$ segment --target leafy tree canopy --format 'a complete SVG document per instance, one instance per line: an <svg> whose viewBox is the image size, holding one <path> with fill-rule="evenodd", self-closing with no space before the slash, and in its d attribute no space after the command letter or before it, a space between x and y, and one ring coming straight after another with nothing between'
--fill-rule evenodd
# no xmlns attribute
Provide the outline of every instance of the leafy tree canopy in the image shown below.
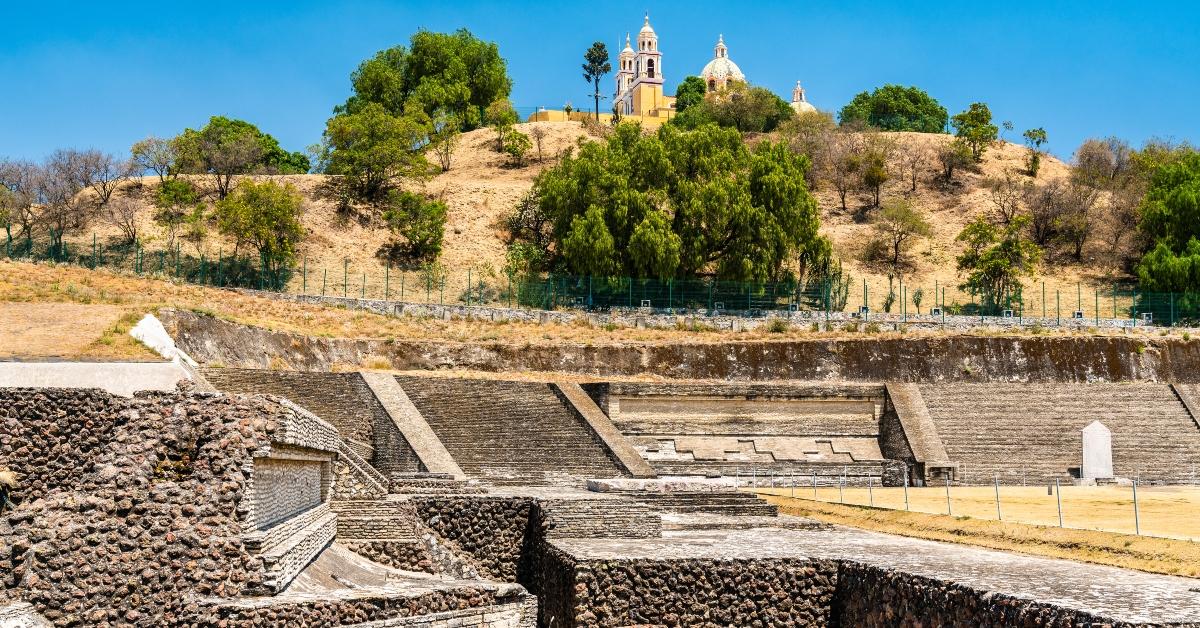
<svg viewBox="0 0 1200 628"><path fill-rule="evenodd" d="M383 218L388 227L397 235L398 239L386 244L383 251L389 258L409 262L428 262L437 258L441 251L448 208L443 201L426 199L420 195L406 191L392 190L388 195Z"/></svg>
<svg viewBox="0 0 1200 628"><path fill-rule="evenodd" d="M990 309L1010 305L1020 293L1020 279L1033 274L1041 258L1041 248L1024 236L1029 222L1029 216L1019 215L1006 225L996 225L981 216L964 228L956 239L965 245L964 252L957 257L957 268L960 273L966 273L966 279L959 287L980 295L985 308Z"/></svg>
<svg viewBox="0 0 1200 628"><path fill-rule="evenodd" d="M245 173L286 174L306 174L312 168L308 157L302 152L288 152L283 149L276 138L259 130L256 126L246 121L214 115L201 130L187 129L172 141L178 172L194 174L212 172L223 167L238 167Z"/></svg>
<svg viewBox="0 0 1200 628"><path fill-rule="evenodd" d="M979 163L984 152L998 137L999 128L992 122L992 115L986 103L972 103L967 110L955 115L951 119L951 126L955 129L957 137L967 145L971 152L973 160Z"/></svg>
<svg viewBox="0 0 1200 628"><path fill-rule="evenodd" d="M839 113L839 122L844 125L858 122L887 131L910 131L930 133L943 133L948 120L948 111L926 92L914 86L907 87L891 84L887 84L869 93L864 91L855 96Z"/></svg>
<svg viewBox="0 0 1200 628"><path fill-rule="evenodd" d="M372 58L363 62L351 75L353 95L334 112L357 114L373 103L381 105L386 111L395 116L418 110L432 118L439 109L455 114L463 125L463 130L472 130L485 124L484 111L489 104L510 94L512 82L507 73L506 61L501 57L496 43L481 41L464 28L452 33L437 33L421 30L412 36L408 47L400 45L379 52Z"/></svg>
<svg viewBox="0 0 1200 628"><path fill-rule="evenodd" d="M256 182L246 179L236 187L233 193L216 205L218 227L221 233L234 239L238 247L249 246L257 251L268 269L274 274L291 266L295 258L296 247L305 233L300 221L303 200L299 192L290 184L281 185L271 181Z"/></svg>
<svg viewBox="0 0 1200 628"><path fill-rule="evenodd" d="M708 125L689 131L665 124L655 135L644 135L636 124L620 124L607 142L590 142L538 177L531 197L551 225L551 265L579 274L669 278L711 274L731 280L783 279L790 264L828 265L830 244L818 234L819 212L803 178L810 162L781 145L766 141L749 150L736 130Z"/></svg>
<svg viewBox="0 0 1200 628"><path fill-rule="evenodd" d="M677 87L675 95L675 107L677 113L682 113L690 107L701 103L704 99L707 90L703 79L697 76L687 76Z"/></svg>
<svg viewBox="0 0 1200 628"><path fill-rule="evenodd" d="M430 124L423 113L392 115L379 103L369 103L355 113L337 114L328 121L325 135L326 147L324 172L341 176L347 190L355 197L371 201L380 201L405 178L422 178L431 172L431 166L420 149L426 140Z"/></svg>
<svg viewBox="0 0 1200 628"><path fill-rule="evenodd" d="M694 129L707 124L716 124L723 127L732 127L741 132L770 132L795 115L788 103L766 88L749 86L744 83L736 82L719 92L706 97L701 96L699 103L694 104L672 119L677 126L687 129Z"/></svg>
<svg viewBox="0 0 1200 628"><path fill-rule="evenodd" d="M1183 155L1171 160L1164 160L1154 170L1145 196L1142 202L1139 229L1150 249L1137 265L1136 271L1143 289L1163 292L1200 291L1200 186L1200 153L1185 151Z"/></svg>

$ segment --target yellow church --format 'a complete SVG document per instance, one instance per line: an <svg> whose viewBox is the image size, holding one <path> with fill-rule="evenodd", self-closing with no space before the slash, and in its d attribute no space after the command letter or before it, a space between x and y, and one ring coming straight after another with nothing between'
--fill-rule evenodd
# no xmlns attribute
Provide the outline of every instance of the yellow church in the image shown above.
<svg viewBox="0 0 1200 628"><path fill-rule="evenodd" d="M675 97L664 94L664 75L662 55L658 45L658 37L650 23L648 12L637 38L637 49L631 45L630 36L626 35L625 45L618 56L611 113L600 113L600 120L607 124L614 116L624 119L638 121L647 126L656 127L668 121L675 114ZM732 82L746 82L746 78L738 66L730 58L723 36L719 36L712 59L704 67L699 76L705 82L708 93L713 93L724 89ZM529 116L529 122L579 120L593 117L594 113L583 111L554 111L542 109ZM816 109L807 101L805 92L798 80L792 95L792 107L797 113Z"/></svg>

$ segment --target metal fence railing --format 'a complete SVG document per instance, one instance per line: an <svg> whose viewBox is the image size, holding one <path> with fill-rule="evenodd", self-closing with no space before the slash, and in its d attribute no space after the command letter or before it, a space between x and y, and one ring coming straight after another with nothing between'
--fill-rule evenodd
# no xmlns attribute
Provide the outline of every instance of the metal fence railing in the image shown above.
<svg viewBox="0 0 1200 628"><path fill-rule="evenodd" d="M403 269L387 263L352 265L348 262L317 264L305 256L285 265L256 254L232 254L226 250L188 252L183 244L151 250L139 242L115 245L102 243L98 237L53 245L8 237L1 241L6 258L73 264L94 269L102 268L217 287L242 287L297 294L408 302L601 311L617 308L641 308L659 312L760 317L770 312L799 312L849 315L868 320L884 312L893 320L933 322L975 317L1028 325L1200 325L1200 293L1150 293L1126 284L1090 285L1048 281L1028 281L1001 298L990 298L937 280L919 281L907 277L886 285L878 277L854 279L842 274L830 280L775 282L740 282L701 278L667 280L549 274L510 276L486 266L451 272L437 264Z"/></svg>

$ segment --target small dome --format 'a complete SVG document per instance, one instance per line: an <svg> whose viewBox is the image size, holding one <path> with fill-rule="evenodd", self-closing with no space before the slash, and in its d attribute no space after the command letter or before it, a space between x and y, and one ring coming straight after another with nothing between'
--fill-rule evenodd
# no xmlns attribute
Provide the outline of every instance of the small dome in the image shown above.
<svg viewBox="0 0 1200 628"><path fill-rule="evenodd" d="M814 112L818 110L812 105L806 101L798 101L790 103L791 108L797 113Z"/></svg>
<svg viewBox="0 0 1200 628"><path fill-rule="evenodd" d="M653 35L656 33L650 25L649 20L648 13L647 13L644 20L644 24L640 31L639 30L639 35L647 35L645 34Z"/></svg>
<svg viewBox="0 0 1200 628"><path fill-rule="evenodd" d="M625 42L625 46L619 55L622 57L631 56L635 55L635 52L631 45L630 38L629 34L627 33Z"/></svg>
<svg viewBox="0 0 1200 628"><path fill-rule="evenodd" d="M727 57L719 57L713 59L707 64L703 68L700 76L707 82L710 78L718 81L725 80L733 80L745 82L745 76L737 65Z"/></svg>

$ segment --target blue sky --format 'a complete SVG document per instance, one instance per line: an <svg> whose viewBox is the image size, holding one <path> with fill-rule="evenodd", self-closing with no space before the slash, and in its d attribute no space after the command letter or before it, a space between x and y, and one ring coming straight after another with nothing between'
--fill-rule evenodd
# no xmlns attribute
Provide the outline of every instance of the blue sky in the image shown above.
<svg viewBox="0 0 1200 628"><path fill-rule="evenodd" d="M130 3L93 1L73 3L49 1L9 3L0 34L0 157L39 158L58 146L123 151L146 134L169 136L218 114L244 118L273 134L291 151L318 141L331 108L346 98L350 71L377 50L406 41L415 29L452 30L462 26L499 45L515 83L512 99L519 107L585 105L588 89L578 72L583 52L597 38L608 43L614 55L627 30L636 34L646 8L658 33L669 87L706 64L718 34L723 33L731 55L751 81L788 97L796 79L802 80L814 105L836 111L856 93L889 82L919 85L955 113L974 101L988 102L997 120L1012 120L1018 129L1046 127L1052 152L1065 157L1086 137L1116 135L1137 143L1154 136L1200 142L1200 3L1194 2L814 2L469 2L190 2Z"/></svg>

